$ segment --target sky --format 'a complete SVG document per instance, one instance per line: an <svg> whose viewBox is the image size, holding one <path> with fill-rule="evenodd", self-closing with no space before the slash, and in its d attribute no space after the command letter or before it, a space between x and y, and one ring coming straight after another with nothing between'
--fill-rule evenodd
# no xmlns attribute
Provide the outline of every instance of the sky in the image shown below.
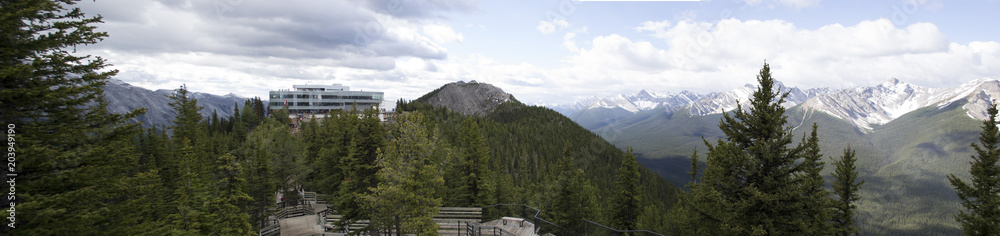
<svg viewBox="0 0 1000 236"><path fill-rule="evenodd" d="M662 93L676 93L686 90L699 93L720 92L755 82L755 76L765 61L771 66L773 77L787 85L801 88L873 86L893 78L920 86L949 88L981 77L1000 78L1000 13L1000 1L928 0L875 1L841 0L582 1L566 0L500 1L454 0L95 0L76 4L88 15L102 15L105 22L96 27L110 36L98 44L76 47L78 53L104 57L119 73L115 78L148 89L174 89L184 85L196 92L267 97L268 90L289 89L296 84L345 84L353 90L384 91L386 100L414 99L449 82L474 80L494 84L527 104L550 105L571 103L581 99L647 90Z"/></svg>

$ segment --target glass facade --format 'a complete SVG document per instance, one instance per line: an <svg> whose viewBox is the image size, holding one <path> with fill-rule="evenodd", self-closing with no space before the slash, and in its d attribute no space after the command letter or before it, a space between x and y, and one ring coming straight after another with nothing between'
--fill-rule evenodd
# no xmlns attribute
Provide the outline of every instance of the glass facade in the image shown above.
<svg viewBox="0 0 1000 236"><path fill-rule="evenodd" d="M294 90L272 90L269 94L269 110L273 111L278 110L287 105L289 109L290 114L324 114L331 110L349 109L356 104L358 109L369 109L381 103L384 96L384 92L362 91L350 91L347 86L336 84L331 86L311 85L297 85L293 86Z"/></svg>

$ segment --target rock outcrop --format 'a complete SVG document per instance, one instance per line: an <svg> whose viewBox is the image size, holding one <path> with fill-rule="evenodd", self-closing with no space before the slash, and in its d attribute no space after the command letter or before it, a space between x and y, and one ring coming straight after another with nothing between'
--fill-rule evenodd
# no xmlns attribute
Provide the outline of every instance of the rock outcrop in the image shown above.
<svg viewBox="0 0 1000 236"><path fill-rule="evenodd" d="M459 81L447 84L440 88L418 99L418 101L424 102L432 105L437 108L441 106L468 116L485 116L493 111L502 104L508 102L517 102L512 96L501 89L492 85L485 83L479 83L474 80L470 82Z"/></svg>

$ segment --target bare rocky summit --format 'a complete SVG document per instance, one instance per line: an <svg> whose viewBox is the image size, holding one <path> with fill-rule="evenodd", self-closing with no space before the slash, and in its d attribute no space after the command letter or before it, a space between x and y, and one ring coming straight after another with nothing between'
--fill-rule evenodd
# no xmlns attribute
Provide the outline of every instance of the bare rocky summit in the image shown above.
<svg viewBox="0 0 1000 236"><path fill-rule="evenodd" d="M442 107L455 111L468 116L485 116L493 111L502 104L508 102L518 102L512 96L501 89L490 84L473 81L469 82L460 81L447 84L440 88L416 100L430 104L437 108Z"/></svg>

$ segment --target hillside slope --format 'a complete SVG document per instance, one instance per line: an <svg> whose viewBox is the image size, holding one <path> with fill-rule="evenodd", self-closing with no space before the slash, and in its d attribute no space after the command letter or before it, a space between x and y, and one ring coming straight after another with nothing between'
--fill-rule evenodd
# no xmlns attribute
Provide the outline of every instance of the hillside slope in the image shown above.
<svg viewBox="0 0 1000 236"><path fill-rule="evenodd" d="M915 110L867 132L857 129L854 123L822 112L797 106L787 110L788 124L799 137L805 134L812 123L817 123L822 152L826 158L837 157L847 145L856 150L860 175L866 182L861 192L858 221L864 234L903 235L949 235L960 234L952 216L960 209L957 198L946 178L946 174L955 174L962 178L968 178L969 157L973 154L969 144L977 140L980 122L970 117L964 109L966 103L958 102L942 108L928 107ZM686 158L694 148L705 151L702 136L711 141L723 136L717 125L722 115L693 116L683 111L671 113L651 111L638 114L633 119L620 121L617 127L601 129L594 131L618 146L633 145L641 157L640 163L679 185L686 183L689 177L686 173L690 165ZM829 176L834 168L831 160L827 160L825 175Z"/></svg>
<svg viewBox="0 0 1000 236"><path fill-rule="evenodd" d="M147 108L146 114L138 117L136 121L142 122L144 127L163 126L170 126L177 113L169 104L171 102L168 96L174 91L163 89L152 91L144 88L133 86L120 80L110 80L104 88L104 95L108 102L108 110L115 113L123 113L140 108ZM211 117L214 111L220 117L228 117L232 115L236 105L242 106L246 99L232 94L223 96L197 92L190 93L193 98L198 100L198 105L204 107L200 112L203 117Z"/></svg>
<svg viewBox="0 0 1000 236"><path fill-rule="evenodd" d="M474 104L492 101L488 96L474 95L450 97L438 95L456 86L464 86L467 91L491 91L474 86L494 86L486 84L463 84L452 83L411 102L400 102L397 111L406 112L419 111L431 120L444 139L454 143L460 135L462 121L470 118L479 124L490 148L495 166L504 179L509 179L512 185L519 187L506 200L510 203L522 203L545 209L552 204L547 199L554 193L551 185L558 180L558 167L565 164L584 170L589 180L596 186L604 209L614 194L614 186L624 153L594 133L582 127L565 116L548 108L525 105L513 99L500 103L493 109L477 115L462 115L454 111L453 106L465 107L463 104ZM641 168L641 183L645 188L644 199L659 212L665 212L676 200L676 186L647 168ZM571 163L560 162L568 143ZM435 98L465 99L461 102ZM437 107L428 102L442 104Z"/></svg>

